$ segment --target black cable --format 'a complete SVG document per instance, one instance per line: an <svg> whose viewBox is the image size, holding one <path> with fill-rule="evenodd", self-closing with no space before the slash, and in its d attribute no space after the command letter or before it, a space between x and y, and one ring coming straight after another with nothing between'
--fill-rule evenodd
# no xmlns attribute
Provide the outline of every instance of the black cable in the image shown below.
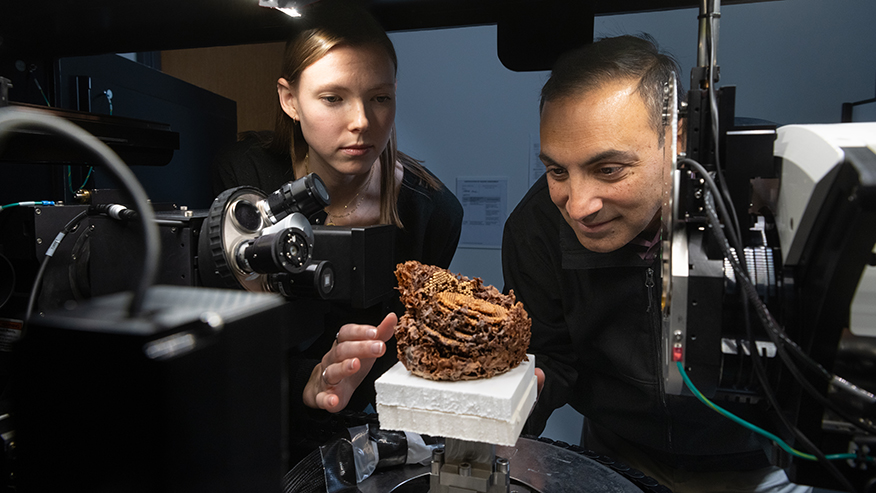
<svg viewBox="0 0 876 493"><path fill-rule="evenodd" d="M50 255L46 255L41 262L34 281L32 285L24 318L24 327L26 328L29 323L37 295L41 284L41 280L43 276L50 258Z"/></svg>
<svg viewBox="0 0 876 493"><path fill-rule="evenodd" d="M708 18L709 34L708 38L709 46L709 78L708 91L713 142L715 151L715 164L721 195L729 206L732 213L729 217L731 221L725 224L737 244L742 244L742 231L738 221L737 213L724 177L722 164L720 158L719 115L717 103L717 95L716 82L718 78L716 58L717 54L716 15L721 15L713 12Z"/></svg>
<svg viewBox="0 0 876 493"><path fill-rule="evenodd" d="M682 158L678 164L684 164L694 169L703 179L709 188L715 191L716 194L720 195L719 189L714 180L705 168L698 162L689 158ZM744 249L742 246L740 235L735 235L731 233L732 245L736 253L734 256L742 266L747 268L747 263L744 257ZM725 220L725 224L728 224L727 220L732 217L726 207L725 201L720 201L716 203L719 210L720 214Z"/></svg>
<svg viewBox="0 0 876 493"><path fill-rule="evenodd" d="M145 251L143 269L128 309L130 316L135 317L140 314L147 290L154 282L157 275L160 252L159 235L153 210L143 189L132 172L111 149L95 137L76 125L60 118L33 111L14 108L0 109L0 144L7 134L16 129L36 129L47 130L53 133L72 140L93 153L117 179L125 190L129 193L140 216L140 223L144 237Z"/></svg>
<svg viewBox="0 0 876 493"><path fill-rule="evenodd" d="M815 399L823 406L831 410L854 426L865 432L876 434L876 428L861 421L851 418L848 414L826 398L805 378L791 359L786 349L790 347L814 370L825 378L829 384L834 381L833 375L812 359L782 330L760 298L744 267L737 260L738 255L734 255L721 228L713 208L715 203L712 199L716 190L712 189L707 194L706 211L710 221L716 221L712 226L715 235L727 259L731 262L743 291L756 308L756 312L769 337L776 346L779 356L796 381ZM701 166L693 160L687 160L692 163Z"/></svg>
<svg viewBox="0 0 876 493"><path fill-rule="evenodd" d="M819 463L845 488L851 493L856 491L855 487L812 441L796 426L790 420L783 411L767 378L760 354L753 343L753 336L749 316L748 303L744 301L743 306L747 339L752 350L750 351L756 375L764 393L782 424L802 445L808 451L817 458Z"/></svg>
<svg viewBox="0 0 876 493"><path fill-rule="evenodd" d="M749 352L751 356L754 369L764 395L775 410L777 415L783 426L795 436L809 452L813 454L824 467L850 492L856 492L854 486L810 439L803 434L801 430L794 425L784 413L769 382L762 362L760 353L756 346L751 327L749 313L749 305L747 297L744 293L741 297L746 335L749 345ZM726 238L721 230L719 221L715 213L712 191L707 191L705 198L706 210L712 230L719 242L725 249L725 255L729 253L729 245ZM740 283L751 282L743 273L737 271L736 276ZM791 371L803 378L795 367ZM780 344L776 343L778 349Z"/></svg>
<svg viewBox="0 0 876 493"><path fill-rule="evenodd" d="M784 347L790 347L796 355L814 371L831 383L835 380L833 375L812 359L781 329L759 297L751 281L747 276L747 269L744 264L744 257L741 245L734 245L736 252L731 250L719 222L713 229L726 256L733 266L736 272L743 290L755 306L758 315L768 334L776 345L782 357ZM720 194L714 181L708 174L702 165L692 159L686 158L680 161L693 168L702 175L713 197ZM806 390L817 399L825 399L802 375L790 359L783 358L790 371ZM720 201L712 202L711 206L716 205L725 222L729 219L725 205ZM876 428L854 420L848 420L864 431L876 434ZM846 419L846 414L839 410L830 402L826 400L823 404ZM714 212L708 217L711 221Z"/></svg>
<svg viewBox="0 0 876 493"><path fill-rule="evenodd" d="M709 76L708 92L713 140L715 152L715 166L720 185L720 190L712 178L700 164L690 159L682 159L681 162L695 168L710 187L706 192L706 208L712 228L726 256L733 265L737 278L744 288L740 291L743 308L746 332L755 373L770 404L776 411L784 426L796 436L818 459L841 484L851 492L855 491L854 487L811 441L785 416L769 383L761 361L759 352L752 336L747 297L751 297L753 293L758 314L768 333L783 360L797 380L804 386L812 387L789 360L782 344L773 335L781 332L761 301L747 275L747 267L742 246L742 232L734 205L727 186L720 160L719 121L715 83L717 79L716 50L716 17L713 12L708 19L709 34L707 39L709 43ZM724 199L717 202L737 255L732 251L715 214L712 193ZM783 334L785 340L793 347L800 348ZM732 214L728 214L724 201L729 205ZM774 328L776 332L771 332L768 324ZM822 398L821 394L815 391L816 396ZM806 359L812 360L804 353Z"/></svg>
<svg viewBox="0 0 876 493"><path fill-rule="evenodd" d="M87 215L87 211L82 211L72 218L58 234L48 249L45 256L41 262L32 286L24 318L25 326L29 323L40 287L42 283L42 279L46 270L49 261L64 238L76 228L81 220Z"/></svg>
<svg viewBox="0 0 876 493"><path fill-rule="evenodd" d="M120 204L108 203L98 204L92 205L89 209L89 213L102 214L114 219L122 221L126 221L138 218L137 212Z"/></svg>

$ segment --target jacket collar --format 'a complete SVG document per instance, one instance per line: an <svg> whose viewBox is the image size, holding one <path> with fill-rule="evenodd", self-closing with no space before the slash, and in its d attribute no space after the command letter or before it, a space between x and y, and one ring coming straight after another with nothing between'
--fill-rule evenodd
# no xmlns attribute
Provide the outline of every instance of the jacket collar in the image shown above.
<svg viewBox="0 0 876 493"><path fill-rule="evenodd" d="M582 246L574 232L567 224L563 223L560 228L559 242L562 255L562 269L589 269L623 267L645 267L650 266L654 263L654 259L644 260L639 256L637 248L628 244L613 252L601 253L591 251Z"/></svg>

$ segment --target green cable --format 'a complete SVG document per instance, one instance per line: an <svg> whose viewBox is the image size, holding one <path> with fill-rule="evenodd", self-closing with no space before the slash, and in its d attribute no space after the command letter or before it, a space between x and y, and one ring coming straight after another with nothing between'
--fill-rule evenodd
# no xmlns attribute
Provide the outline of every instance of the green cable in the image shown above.
<svg viewBox="0 0 876 493"><path fill-rule="evenodd" d="M13 207L20 206L54 206L56 202L52 201L27 201L25 202L20 202L12 203L5 205L0 205L0 211Z"/></svg>
<svg viewBox="0 0 876 493"><path fill-rule="evenodd" d="M700 392L694 385L686 373L681 362L677 362L678 369L686 385L699 400L712 409L722 415L743 426L776 442L782 449L795 456L812 461L819 460L813 455L798 451L790 446L780 438L769 432L736 416L728 411L713 403ZM841 460L856 459L858 455L850 453L834 454L824 456L829 460ZM874 460L872 457L866 456L863 458L870 462Z"/></svg>
<svg viewBox="0 0 876 493"><path fill-rule="evenodd" d="M67 175L68 187L71 193L75 194L76 190L73 189L72 182L72 166L67 165ZM82 184L78 189L84 188L88 181L93 171L93 167L90 166L87 174Z"/></svg>
<svg viewBox="0 0 876 493"><path fill-rule="evenodd" d="M50 107L52 106L49 101L41 85L36 77L33 79L35 83L47 106Z"/></svg>

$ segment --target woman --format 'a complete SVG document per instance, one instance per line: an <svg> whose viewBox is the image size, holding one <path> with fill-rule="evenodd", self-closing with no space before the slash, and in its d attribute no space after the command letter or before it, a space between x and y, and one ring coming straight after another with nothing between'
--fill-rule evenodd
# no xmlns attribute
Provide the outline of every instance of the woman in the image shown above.
<svg viewBox="0 0 876 493"><path fill-rule="evenodd" d="M414 260L447 268L453 256L461 232L462 207L442 183L415 160L397 151L394 127L397 60L393 46L383 29L368 13L347 4L322 1L303 15L310 24L288 42L281 77L277 83L280 108L274 133L250 134L219 162L214 177L214 192L241 185L252 185L269 192L292 180L313 172L323 179L331 197L331 205L325 209L325 224L344 226L396 224L395 262ZM368 312L331 309L323 336L304 353L315 358L298 370L307 372L306 385L292 384L293 408L298 394L307 407L335 412L346 407L359 411L373 399L373 380L396 361L393 334L397 314L404 310L396 298L390 307L376 307ZM384 356L370 374L367 385L361 385L379 356Z"/></svg>

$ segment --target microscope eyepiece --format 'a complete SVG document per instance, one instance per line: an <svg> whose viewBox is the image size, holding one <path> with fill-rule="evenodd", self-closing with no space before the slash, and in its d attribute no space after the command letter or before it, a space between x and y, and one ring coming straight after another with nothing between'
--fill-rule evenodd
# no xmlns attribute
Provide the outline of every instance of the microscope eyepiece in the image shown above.
<svg viewBox="0 0 876 493"><path fill-rule="evenodd" d="M292 213L297 212L309 217L330 204L330 197L323 181L313 172L301 179L286 183L279 189L273 192L265 201L267 206L264 210L274 224Z"/></svg>

